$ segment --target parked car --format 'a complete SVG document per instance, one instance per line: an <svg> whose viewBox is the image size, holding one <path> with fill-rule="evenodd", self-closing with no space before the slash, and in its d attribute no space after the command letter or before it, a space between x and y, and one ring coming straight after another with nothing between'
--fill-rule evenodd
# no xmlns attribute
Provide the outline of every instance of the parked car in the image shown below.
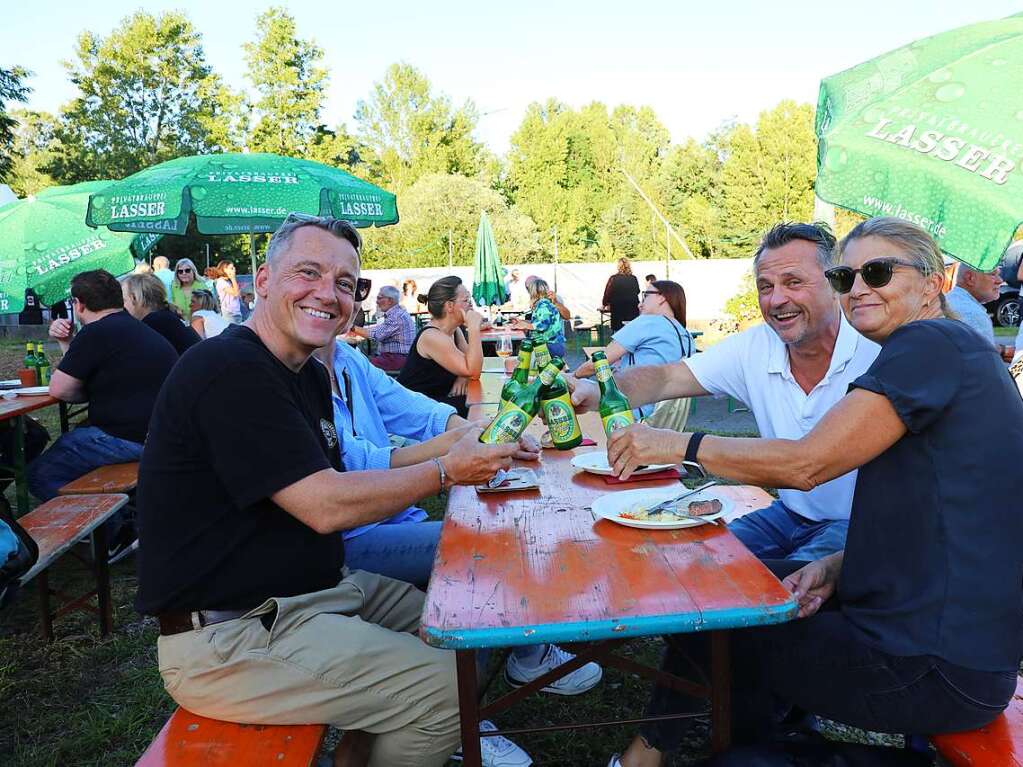
<svg viewBox="0 0 1023 767"><path fill-rule="evenodd" d="M992 317L995 324L1004 327L1012 327L1019 326L1023 312L1023 306L1021 306L1020 289L1004 283L1000 289L1000 295L998 299L987 303L985 307Z"/></svg>

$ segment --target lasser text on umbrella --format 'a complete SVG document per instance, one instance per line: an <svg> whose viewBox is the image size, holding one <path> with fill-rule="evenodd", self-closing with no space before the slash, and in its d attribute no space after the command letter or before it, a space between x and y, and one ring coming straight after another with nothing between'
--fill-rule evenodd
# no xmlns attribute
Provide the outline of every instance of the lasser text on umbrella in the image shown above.
<svg viewBox="0 0 1023 767"><path fill-rule="evenodd" d="M922 154L929 154L938 159L948 162L954 162L955 165L1000 185L1005 184L1009 174L1017 165L1006 156L998 154L958 136L943 133L936 130L924 130L918 133L918 125L909 124L894 132L890 132L889 127L893 124L893 120L886 118L880 118L875 126L866 133L868 137L913 150Z"/></svg>

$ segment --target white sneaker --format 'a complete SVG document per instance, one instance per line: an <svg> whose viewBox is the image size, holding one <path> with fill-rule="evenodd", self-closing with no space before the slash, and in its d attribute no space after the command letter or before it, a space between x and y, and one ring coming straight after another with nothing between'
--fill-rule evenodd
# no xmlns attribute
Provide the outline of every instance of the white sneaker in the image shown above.
<svg viewBox="0 0 1023 767"><path fill-rule="evenodd" d="M612 755L607 767L622 767L619 757L621 755L616 753Z"/></svg>
<svg viewBox="0 0 1023 767"><path fill-rule="evenodd" d="M554 668L572 660L576 656L563 650L556 645L550 644L539 664L534 667L528 667L519 662L513 652L508 658L505 669L505 680L513 687L519 687L541 676ZM540 690L543 692L569 696L581 694L595 687L602 679L602 667L594 662L590 662Z"/></svg>
<svg viewBox="0 0 1023 767"><path fill-rule="evenodd" d="M533 763L531 757L521 748L510 740L502 736L480 737L481 754L483 767L530 767ZM480 725L480 731L495 731L499 729L489 720L481 720ZM450 758L455 761L463 761L462 749L458 749Z"/></svg>

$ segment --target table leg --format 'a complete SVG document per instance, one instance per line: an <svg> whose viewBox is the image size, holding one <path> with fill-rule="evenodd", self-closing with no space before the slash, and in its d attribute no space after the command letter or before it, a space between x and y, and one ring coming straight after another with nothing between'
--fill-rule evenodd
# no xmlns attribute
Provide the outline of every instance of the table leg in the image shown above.
<svg viewBox="0 0 1023 767"><path fill-rule="evenodd" d="M108 557L108 539L106 523L98 526L92 533L92 550L101 636L107 636L112 628L112 609Z"/></svg>
<svg viewBox="0 0 1023 767"><path fill-rule="evenodd" d="M29 497L25 467L25 416L19 415L13 419L12 427L14 431L13 458L14 480L15 484L17 512L19 517L23 516L29 512Z"/></svg>
<svg viewBox="0 0 1023 767"><path fill-rule="evenodd" d="M480 747L479 706L477 683L476 650L457 650L456 655L456 664L459 701L461 738L462 743L463 767L483 767Z"/></svg>
<svg viewBox="0 0 1023 767"><path fill-rule="evenodd" d="M730 657L730 634L726 631L721 630L711 632L711 717L712 753L720 753L727 750L731 743L731 680Z"/></svg>

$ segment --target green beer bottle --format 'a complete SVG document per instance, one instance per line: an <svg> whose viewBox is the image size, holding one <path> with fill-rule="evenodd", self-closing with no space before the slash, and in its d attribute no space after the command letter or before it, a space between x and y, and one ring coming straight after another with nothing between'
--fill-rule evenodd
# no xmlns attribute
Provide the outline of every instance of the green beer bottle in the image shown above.
<svg viewBox="0 0 1023 767"><path fill-rule="evenodd" d="M521 386L526 386L529 381L529 371L532 361L533 342L528 338L522 341L518 354L518 364L511 378Z"/></svg>
<svg viewBox="0 0 1023 767"><path fill-rule="evenodd" d="M560 450L568 450L580 444L582 440L581 428L573 406L568 388L563 376L559 373L550 384L546 385L541 391L541 405L553 445ZM555 356L552 361L552 367L563 368L564 362Z"/></svg>
<svg viewBox="0 0 1023 767"><path fill-rule="evenodd" d="M44 351L43 344L39 343L36 346L35 358L37 374L38 386L48 386L51 375L50 364Z"/></svg>
<svg viewBox="0 0 1023 767"><path fill-rule="evenodd" d="M519 387L510 400L502 406L495 418L479 437L479 441L486 444L509 443L517 441L531 421L541 409L540 396L541 387L550 385L558 375L558 367L549 364L531 383L524 387Z"/></svg>
<svg viewBox="0 0 1023 767"><path fill-rule="evenodd" d="M532 342L527 339L523 341L519 351L518 364L512 375L502 388L500 399L502 409L506 403L512 399L520 387L528 385L532 346Z"/></svg>
<svg viewBox="0 0 1023 767"><path fill-rule="evenodd" d="M538 374L551 363L551 356L546 342L534 335L533 340L532 367L536 370Z"/></svg>
<svg viewBox="0 0 1023 767"><path fill-rule="evenodd" d="M596 376L601 392L599 411L606 435L610 436L613 431L626 427L635 422L634 416L627 398L620 392L615 383L610 365L604 352L594 352L592 356Z"/></svg>
<svg viewBox="0 0 1023 767"><path fill-rule="evenodd" d="M26 352L23 361L23 367L27 369L34 370L36 373L36 385L38 385L38 373L35 356L32 343L26 343Z"/></svg>

